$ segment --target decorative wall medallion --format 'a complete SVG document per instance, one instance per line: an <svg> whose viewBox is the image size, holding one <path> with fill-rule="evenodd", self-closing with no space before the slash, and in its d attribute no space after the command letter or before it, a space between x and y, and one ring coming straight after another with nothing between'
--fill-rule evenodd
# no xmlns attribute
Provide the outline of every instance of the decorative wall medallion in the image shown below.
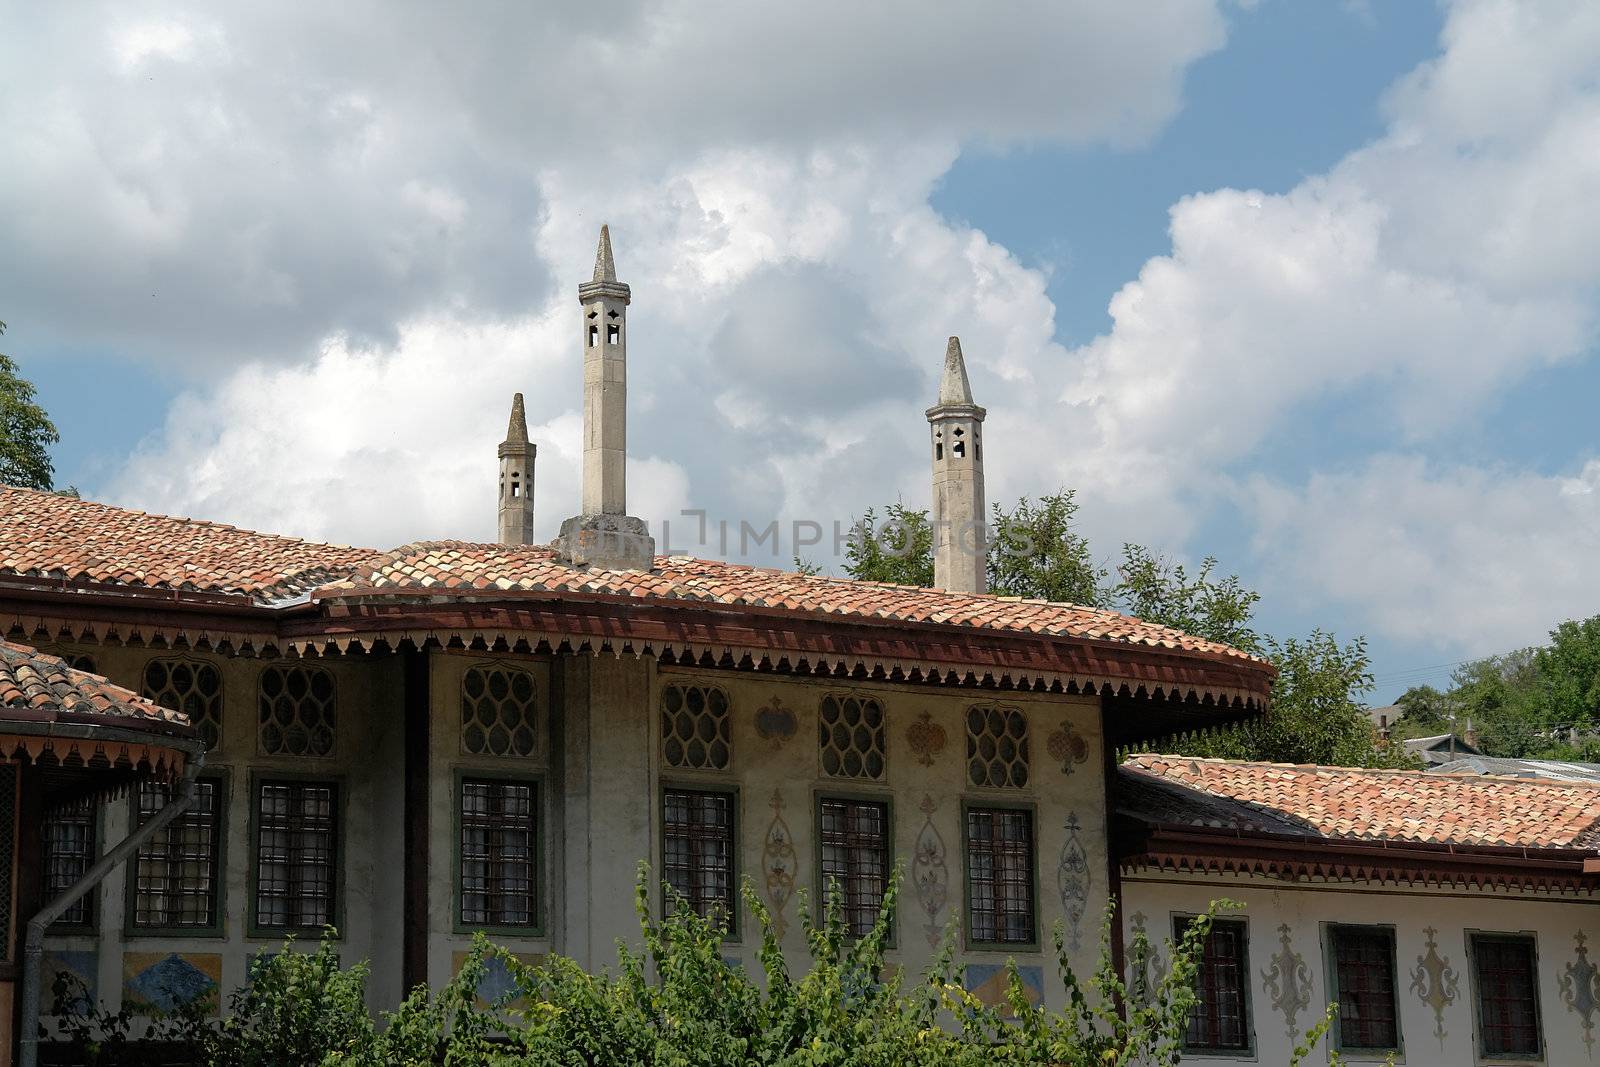
<svg viewBox="0 0 1600 1067"><path fill-rule="evenodd" d="M484 960L484 972L479 981L476 993L476 1003L479 1008L519 1009L527 1005L526 998L520 996L516 978L510 967L500 955L491 955ZM543 965L547 957L541 953L512 953L515 960L525 968L535 968ZM457 951L452 954L452 974L458 974L471 953L465 951Z"/></svg>
<svg viewBox="0 0 1600 1067"><path fill-rule="evenodd" d="M782 814L784 804L779 790L775 789L769 802L774 814L765 837L762 858L766 897L771 910L774 931L781 940L787 928L784 909L794 890L796 877L797 857L790 828Z"/></svg>
<svg viewBox="0 0 1600 1067"><path fill-rule="evenodd" d="M1424 928L1426 953L1417 957L1417 965L1411 973L1411 988L1432 1011L1436 1021L1434 1033L1442 1048L1445 1040L1444 1011L1459 995L1457 972L1450 967L1448 959L1437 954L1436 928Z"/></svg>
<svg viewBox="0 0 1600 1067"><path fill-rule="evenodd" d="M1128 981L1130 996L1139 1005L1149 1007L1154 1003L1156 984L1164 969L1159 952L1149 938L1147 927L1147 918L1141 911L1132 915L1132 948L1127 963L1129 970Z"/></svg>
<svg viewBox="0 0 1600 1067"><path fill-rule="evenodd" d="M924 930L929 947L939 947L943 932L938 919L948 899L949 881L946 846L931 817L938 805L926 794L918 808L925 814L925 823L915 842L912 872L919 904L927 918Z"/></svg>
<svg viewBox="0 0 1600 1067"><path fill-rule="evenodd" d="M1071 813L1065 825L1068 835L1058 863L1057 880L1063 911L1067 921L1068 940L1071 950L1076 951L1081 947L1081 922L1086 908L1091 878L1087 855L1079 835L1080 823L1076 813Z"/></svg>
<svg viewBox="0 0 1600 1067"><path fill-rule="evenodd" d="M1580 1016L1586 1053L1592 1058L1594 1038L1595 1014L1600 1007L1600 983L1596 982L1600 974L1600 968L1589 961L1586 945L1586 935L1580 931L1574 935L1576 960L1566 965L1558 980L1560 992L1568 1010Z"/></svg>
<svg viewBox="0 0 1600 1067"><path fill-rule="evenodd" d="M98 998L98 962L95 950L51 949L44 950L40 965L39 1010L41 1015L50 1016L54 1003L55 995L53 987L58 976L67 975L74 981L72 986L75 996L71 1006L75 1011L84 1012L94 1009Z"/></svg>
<svg viewBox="0 0 1600 1067"><path fill-rule="evenodd" d="M793 711L783 706L780 698L773 698L770 703L760 708L755 715L755 725L759 736L770 743L774 750L780 750L797 732L797 720Z"/></svg>
<svg viewBox="0 0 1600 1067"><path fill-rule="evenodd" d="M1074 766L1085 762L1089 754L1089 745L1085 738L1068 722L1065 722L1047 738L1047 750L1052 759L1061 764L1063 773L1069 774L1073 773Z"/></svg>
<svg viewBox="0 0 1600 1067"><path fill-rule="evenodd" d="M931 766L938 755L945 747L947 739L945 729L932 721L931 713L923 711L907 730L907 742L920 763L925 766Z"/></svg>
<svg viewBox="0 0 1600 1067"><path fill-rule="evenodd" d="M1281 949L1270 959L1271 967L1261 973L1272 1009L1283 1016L1286 1026L1286 1034L1292 1043L1299 1036L1298 1015L1309 1006L1311 991L1311 975L1302 955L1293 950L1289 925L1283 924L1278 927Z"/></svg>
<svg viewBox="0 0 1600 1067"><path fill-rule="evenodd" d="M206 1015L215 1015L220 1006L222 957L216 954L127 952L123 957L123 1006L138 1013L171 1012L195 1002L203 1003Z"/></svg>

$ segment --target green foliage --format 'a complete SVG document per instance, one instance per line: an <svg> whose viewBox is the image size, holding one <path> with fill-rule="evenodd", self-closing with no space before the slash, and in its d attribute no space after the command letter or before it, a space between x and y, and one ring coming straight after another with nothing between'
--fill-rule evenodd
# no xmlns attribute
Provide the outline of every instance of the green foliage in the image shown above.
<svg viewBox="0 0 1600 1067"><path fill-rule="evenodd" d="M1470 724L1476 733L1478 747L1492 757L1600 760L1600 615L1585 620L1564 622L1551 631L1548 644L1487 657L1464 663L1454 672L1449 690L1442 693L1430 687L1414 687L1396 701L1406 710L1394 729L1397 737L1425 736L1454 730L1464 734Z"/></svg>
<svg viewBox="0 0 1600 1067"><path fill-rule="evenodd" d="M1074 519L1079 508L1073 490L1067 490L1042 496L1037 506L1024 496L1009 513L996 502L991 509L996 536L987 559L988 585L995 594L1050 600L1099 607L1105 598L1105 570L1094 562L1088 542L1074 529Z"/></svg>
<svg viewBox="0 0 1600 1067"><path fill-rule="evenodd" d="M933 585L933 533L926 510L912 510L897 502L886 506L881 526L874 509L869 508L857 525L846 547L845 572L854 579L927 587Z"/></svg>
<svg viewBox="0 0 1600 1067"><path fill-rule="evenodd" d="M1053 937L1066 1008L1057 1011L1031 1005L1015 963L1010 963L1006 1009L981 1004L961 983L953 927L930 969L916 981L885 965L884 952L902 872L896 871L876 923L863 938L848 937L837 885L831 885L820 919L799 899L811 966L795 976L779 947L771 917L747 880L742 895L760 930L757 974L724 959L724 925L697 915L680 900L663 920L654 919L643 864L636 890L642 950L620 946L617 967L596 975L559 956L529 967L479 934L459 974L435 994L421 987L375 1024L365 1007L366 965L341 970L330 934L313 954L286 951L256 962L250 986L232 996L227 1020L208 1020L200 1007L155 1020L147 1034L164 1046L144 1047L130 1038L131 1015L94 1012L75 1002L70 983L60 985L55 1011L64 1015L62 1034L82 1061L94 1064L201 1062L240 1067L319 1065L326 1067L432 1067L624 1064L646 1067L1042 1067L1123 1067L1177 1064L1191 1007L1200 952L1215 912L1238 906L1219 901L1163 952L1170 965L1152 981L1127 986L1111 961L1109 912L1103 924L1101 963L1083 983L1068 966L1059 924ZM507 968L513 988L493 1004L482 1003L476 994L491 962ZM1151 947L1141 932L1129 948L1134 974L1148 975ZM1326 1023L1293 1061L1310 1054Z"/></svg>
<svg viewBox="0 0 1600 1067"><path fill-rule="evenodd" d="M10 357L0 354L0 483L17 487L49 490L52 486L54 472L48 448L59 441L59 434L44 409L35 402L36 388L19 375L17 365ZM5 323L0 321L0 334L4 333Z"/></svg>
<svg viewBox="0 0 1600 1067"><path fill-rule="evenodd" d="M1123 561L1118 570L1119 580L1108 599L1126 612L1144 620L1170 626L1199 637L1221 642L1251 653L1262 652L1261 640L1250 625L1260 595L1245 588L1237 574L1220 579L1213 577L1218 561L1208 556L1192 579L1182 564L1175 564L1142 546L1125 543Z"/></svg>

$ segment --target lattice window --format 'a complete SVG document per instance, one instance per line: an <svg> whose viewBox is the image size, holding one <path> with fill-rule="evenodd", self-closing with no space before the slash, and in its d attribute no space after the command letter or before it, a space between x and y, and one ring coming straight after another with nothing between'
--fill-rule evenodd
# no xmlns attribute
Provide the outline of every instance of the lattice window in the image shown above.
<svg viewBox="0 0 1600 1067"><path fill-rule="evenodd" d="M1026 787L1029 777L1029 750L1026 717L1016 708L990 706L969 708L967 719L967 757L970 781L973 785L983 787Z"/></svg>
<svg viewBox="0 0 1600 1067"><path fill-rule="evenodd" d="M337 875L337 786L331 782L259 782L256 799L256 926L266 929L314 929L333 923Z"/></svg>
<svg viewBox="0 0 1600 1067"><path fill-rule="evenodd" d="M472 926L537 927L537 788L530 782L465 779L460 786L460 832L461 922Z"/></svg>
<svg viewBox="0 0 1600 1067"><path fill-rule="evenodd" d="M52 901L76 882L95 860L97 851L96 805L92 798L85 797L47 809L43 826L43 847L45 872L44 897ZM57 918L54 926L88 928L93 924L95 894L92 890L76 901Z"/></svg>
<svg viewBox="0 0 1600 1067"><path fill-rule="evenodd" d="M674 768L723 770L728 768L731 760L730 707L726 694L716 686L669 685L663 688L661 710L663 761Z"/></svg>
<svg viewBox="0 0 1600 1067"><path fill-rule="evenodd" d="M1194 1050L1248 1050L1246 925L1243 920L1214 920L1203 946L1195 987L1197 999L1190 1013L1185 1036L1185 1047ZM1175 941L1183 939L1193 919L1181 917L1174 922Z"/></svg>
<svg viewBox="0 0 1600 1067"><path fill-rule="evenodd" d="M885 769L885 716L881 705L872 698L829 695L823 699L819 711L819 740L822 768L830 776L853 778L882 779Z"/></svg>
<svg viewBox="0 0 1600 1067"><path fill-rule="evenodd" d="M1398 1048L1394 940L1392 931L1380 928L1338 927L1329 931L1334 961L1336 995L1339 1005L1338 1022L1341 1049L1387 1050Z"/></svg>
<svg viewBox="0 0 1600 1067"><path fill-rule="evenodd" d="M221 675L214 665L206 662L184 659L165 658L150 660L145 666L142 695L162 706L185 714L204 739L208 749L215 749L219 743L222 720L223 698Z"/></svg>
<svg viewBox="0 0 1600 1067"><path fill-rule="evenodd" d="M259 731L260 747L263 754L323 757L333 755L335 736L335 688L332 673L320 668L300 665L266 666L261 675L259 693Z"/></svg>
<svg viewBox="0 0 1600 1067"><path fill-rule="evenodd" d="M1483 1056L1538 1057L1542 1052L1540 1032L1534 943L1531 937L1477 934L1472 937L1473 956Z"/></svg>
<svg viewBox="0 0 1600 1067"><path fill-rule="evenodd" d="M195 793L188 807L140 848L133 866L135 892L133 926L141 928L174 929L203 929L219 926L220 846L222 831L222 781L204 777L195 783ZM161 783L144 781L137 793L137 822L142 825L164 808L171 800L172 790Z"/></svg>
<svg viewBox="0 0 1600 1067"><path fill-rule="evenodd" d="M528 671L493 665L469 667L463 676L461 750L465 754L529 757L537 751L536 684Z"/></svg>
<svg viewBox="0 0 1600 1067"><path fill-rule="evenodd" d="M969 808L966 821L967 866L969 885L969 929L972 940L988 943L1031 943L1036 940L1034 890L1035 850L1032 812L1008 809Z"/></svg>
<svg viewBox="0 0 1600 1067"><path fill-rule="evenodd" d="M888 805L883 803L857 800L823 799L820 804L821 842L821 871L824 891L835 882L842 897L843 914L849 933L856 937L866 936L876 922L888 881L890 864Z"/></svg>
<svg viewBox="0 0 1600 1067"><path fill-rule="evenodd" d="M663 871L667 884L701 916L727 919L731 916L734 899L734 796L728 793L669 790L664 792L663 817Z"/></svg>

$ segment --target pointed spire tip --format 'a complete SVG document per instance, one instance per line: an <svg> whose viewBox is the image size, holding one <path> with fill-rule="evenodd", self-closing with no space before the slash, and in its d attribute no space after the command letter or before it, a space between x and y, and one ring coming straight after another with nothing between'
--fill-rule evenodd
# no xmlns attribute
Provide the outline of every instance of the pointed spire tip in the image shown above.
<svg viewBox="0 0 1600 1067"><path fill-rule="evenodd" d="M949 404L972 405L973 401L959 338L951 335L948 340L944 369L940 385L938 402L942 405Z"/></svg>
<svg viewBox="0 0 1600 1067"><path fill-rule="evenodd" d="M608 224L602 224L597 251L593 281L598 282L613 282L617 280Z"/></svg>
<svg viewBox="0 0 1600 1067"><path fill-rule="evenodd" d="M506 444L528 444L529 440L525 411L524 398L522 392L516 392L514 396L508 427Z"/></svg>

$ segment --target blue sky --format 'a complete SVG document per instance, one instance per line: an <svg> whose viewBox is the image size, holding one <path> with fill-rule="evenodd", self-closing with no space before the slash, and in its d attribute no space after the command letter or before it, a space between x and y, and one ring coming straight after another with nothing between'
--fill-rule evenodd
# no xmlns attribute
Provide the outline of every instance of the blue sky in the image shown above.
<svg viewBox="0 0 1600 1067"><path fill-rule="evenodd" d="M541 528L572 511L578 411L570 288L587 266L597 221L612 221L622 275L635 286L631 479L639 513L660 519L689 506L740 519L850 516L883 499L926 497L920 422L946 333L962 333L979 400L989 406L993 495L1077 486L1096 546L1137 539L1190 562L1210 553L1262 591L1265 629L1369 635L1382 701L1416 681L1444 682L1454 661L1532 641L1565 616L1594 614L1600 579L1587 561L1600 527L1592 409L1600 280L1589 253L1597 178L1595 16L1584 4L1177 2L1158 20L1114 4L1040 5L1009 28L967 11L906 34L894 17L823 3L805 20L754 4L715 14L672 0L638 0L601 31L529 11L466 27L418 7L346 11L306 37L300 13L220 16L201 5L128 5L34 21L0 50L25 88L0 103L0 120L22 150L0 187L0 238L20 253L0 269L5 340L60 425L59 480L112 502L357 543L489 535L493 447L511 388L525 390L542 453L537 495Z"/></svg>

